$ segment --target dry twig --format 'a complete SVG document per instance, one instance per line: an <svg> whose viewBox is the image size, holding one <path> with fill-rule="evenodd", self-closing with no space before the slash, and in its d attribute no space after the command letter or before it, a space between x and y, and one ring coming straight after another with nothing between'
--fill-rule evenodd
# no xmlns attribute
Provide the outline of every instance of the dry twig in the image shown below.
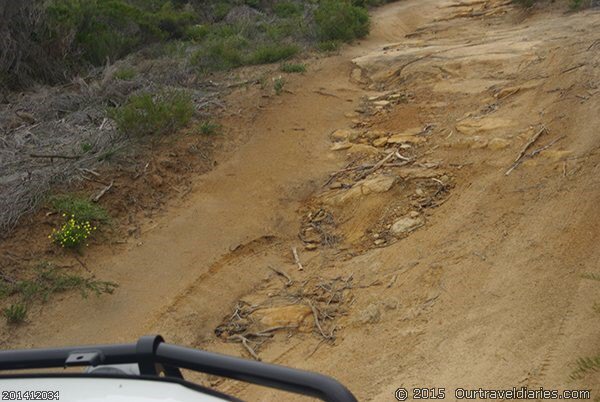
<svg viewBox="0 0 600 402"><path fill-rule="evenodd" d="M97 195L92 197L91 200L91 201L96 202L98 202L102 196L104 196L105 193L111 189L114 183L114 179L113 181L111 181L109 185L103 188Z"/></svg>
<svg viewBox="0 0 600 402"><path fill-rule="evenodd" d="M540 136L548 131L546 127L542 125L542 127L526 144L521 151L511 167L506 171L505 175L507 176L517 167L518 167L530 146L534 144L539 138Z"/></svg>
<svg viewBox="0 0 600 402"><path fill-rule="evenodd" d="M283 277L287 280L286 286L290 286L293 284L293 280L288 274L281 270L275 268L271 266L268 266L268 268L275 272L277 274Z"/></svg>
<svg viewBox="0 0 600 402"><path fill-rule="evenodd" d="M304 268L300 261L296 247L292 247L292 254L293 252L294 261L297 265L299 270L303 272Z"/></svg>

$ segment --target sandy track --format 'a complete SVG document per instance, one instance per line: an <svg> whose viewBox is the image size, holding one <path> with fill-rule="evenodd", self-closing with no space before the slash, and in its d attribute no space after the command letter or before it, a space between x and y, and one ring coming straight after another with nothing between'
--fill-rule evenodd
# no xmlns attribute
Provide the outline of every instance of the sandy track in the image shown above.
<svg viewBox="0 0 600 402"><path fill-rule="evenodd" d="M598 241L599 90L599 52L593 49L599 27L597 11L565 15L559 9L528 16L502 1L477 2L463 7L448 7L457 1L406 1L388 5L374 12L374 32L367 41L345 49L339 56L316 61L311 73L289 84L290 93L268 103L252 117L230 117L224 125L246 130L248 141L215 170L198 179L192 196L161 219L158 227L141 237L141 244L114 253L98 250L88 257L97 273L121 283L117 294L83 303L72 297L49 307L10 343L17 346L126 341L150 332L160 332L171 341L247 356L239 345L216 339L214 330L241 299L262 304L285 287L267 266L281 266L299 282L317 277L354 277L342 315L335 317L336 341L323 343L318 332L279 334L259 351L264 360L330 373L349 385L361 400L392 400L396 387L445 387L451 401L455 387L497 387L597 388L600 383L597 373L571 379L576 358L597 356L600 320L594 308L600 285L587 274L600 275ZM305 208L321 205L341 190L324 191L322 186L330 172L344 166L343 153L331 153L329 132L352 124L346 115L359 106L359 97L388 91L411 93L409 100L372 116L361 116L369 129L406 130L415 125L432 125L432 132L416 152L421 162L437 163L440 178L453 184L448 197L436 208L418 209L426 224L408 236L375 249L369 236L395 204L406 214L417 190L400 169L383 172L398 177L392 190L330 207L343 240L335 246L306 253L297 238ZM518 153L542 124L549 129L530 150L552 144L505 175ZM251 400L275 400L276 394L224 381L219 387ZM306 271L296 271L289 250L299 246ZM246 107L253 103L251 94L239 92L230 100ZM362 69L363 84L356 83L356 64Z"/></svg>

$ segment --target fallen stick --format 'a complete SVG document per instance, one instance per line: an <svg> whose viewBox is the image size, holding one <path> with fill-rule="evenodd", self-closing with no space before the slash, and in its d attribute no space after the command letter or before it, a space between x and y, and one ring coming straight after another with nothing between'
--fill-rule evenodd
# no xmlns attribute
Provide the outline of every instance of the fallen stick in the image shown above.
<svg viewBox="0 0 600 402"><path fill-rule="evenodd" d="M268 266L268 268L275 272L277 274L283 277L287 280L286 286L290 286L293 284L293 280L288 274L281 270L279 270L271 266Z"/></svg>
<svg viewBox="0 0 600 402"><path fill-rule="evenodd" d="M515 160L513 164L505 173L506 177L507 176L520 164L522 159L525 155L530 146L534 144L543 133L547 132L547 128L543 125L542 128L528 141Z"/></svg>
<svg viewBox="0 0 600 402"><path fill-rule="evenodd" d="M298 255L296 247L292 247L292 251L294 259L294 261L297 265L299 270L303 272L304 268L301 263Z"/></svg>
<svg viewBox="0 0 600 402"><path fill-rule="evenodd" d="M320 324L318 316L318 313L315 306L313 305L311 301L307 301L312 311L314 317L315 323L321 335L326 339L332 339L332 335L326 335L323 329Z"/></svg>
<svg viewBox="0 0 600 402"><path fill-rule="evenodd" d="M562 136L552 141L546 145L531 152L528 156L529 157L533 157L552 146L553 145L565 137L566 136Z"/></svg>
<svg viewBox="0 0 600 402"><path fill-rule="evenodd" d="M242 344L254 359L258 361L261 361L260 357L257 354L248 343L248 339L241 335L237 334L229 337L228 336L228 340L240 340Z"/></svg>
<svg viewBox="0 0 600 402"><path fill-rule="evenodd" d="M359 180L363 179L376 171L380 168L393 157L396 156L397 150L391 152L374 165L360 176Z"/></svg>
<svg viewBox="0 0 600 402"><path fill-rule="evenodd" d="M91 198L91 201L96 202L98 202L102 196L104 196L105 193L111 189L114 183L114 179L113 181L111 181L109 185L104 188L95 196Z"/></svg>
<svg viewBox="0 0 600 402"><path fill-rule="evenodd" d="M263 337L271 337L274 335L273 332L284 329L296 329L299 327L295 325L290 325L292 326L277 326L271 327L256 333L246 333L242 336L248 337L250 336Z"/></svg>
<svg viewBox="0 0 600 402"><path fill-rule="evenodd" d="M73 156L57 154L37 154L31 153L33 154L28 155L33 158L48 158L52 159L56 158L63 159L78 159L81 157L79 156Z"/></svg>

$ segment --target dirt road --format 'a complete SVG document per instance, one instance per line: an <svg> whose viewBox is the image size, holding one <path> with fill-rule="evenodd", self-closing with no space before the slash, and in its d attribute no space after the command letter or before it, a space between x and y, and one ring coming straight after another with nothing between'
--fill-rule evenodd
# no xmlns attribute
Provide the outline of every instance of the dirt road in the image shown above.
<svg viewBox="0 0 600 402"><path fill-rule="evenodd" d="M117 281L121 288L112 296L80 302L75 295L45 308L38 319L16 333L9 346L38 346L128 341L147 333L160 332L170 341L248 357L248 351L226 337L282 323L293 328L274 332L266 343L251 339L251 345L263 360L325 372L342 380L362 400L392 400L396 387L445 387L452 401L455 388L490 387L598 388L600 378L594 370L578 370L577 358L597 357L600 347L598 226L600 56L598 11L565 14L562 6L528 15L506 1L435 1L409 0L385 6L373 12L373 32L367 40L342 50L340 55L313 61L308 74L288 83L286 92L257 106L251 89L241 89L230 97L232 108L254 111L226 118L224 126L243 132L245 141L213 171L199 178L189 199L168 212L138 240L121 249L92 249L85 259L99 277ZM276 396L258 388L206 378L207 382L249 400L274 400ZM291 248L297 248L303 270L298 270Z"/></svg>

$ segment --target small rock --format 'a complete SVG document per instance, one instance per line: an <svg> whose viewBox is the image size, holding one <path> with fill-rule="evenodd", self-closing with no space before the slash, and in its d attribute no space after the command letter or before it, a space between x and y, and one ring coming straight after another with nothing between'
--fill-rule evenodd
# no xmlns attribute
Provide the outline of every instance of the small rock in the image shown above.
<svg viewBox="0 0 600 402"><path fill-rule="evenodd" d="M381 175L374 178L362 180L358 182L347 191L338 193L326 199L326 202L331 205L340 205L352 200L361 198L372 193L381 193L389 191L394 184L396 179L393 176Z"/></svg>
<svg viewBox="0 0 600 402"><path fill-rule="evenodd" d="M416 211L411 211L409 214L410 217L413 218L418 218L420 215L420 213Z"/></svg>
<svg viewBox="0 0 600 402"><path fill-rule="evenodd" d="M380 153L380 150L370 145L362 144L353 144L351 148L347 151L352 154L357 153L361 153L371 155L376 155Z"/></svg>
<svg viewBox="0 0 600 402"><path fill-rule="evenodd" d="M287 305L285 306L274 307L255 310L250 316L254 321L259 323L264 328L269 328L277 326L297 326L299 331L306 332L311 331L314 325L314 318L311 307L304 305Z"/></svg>
<svg viewBox="0 0 600 402"><path fill-rule="evenodd" d="M370 324L377 323L381 317L381 313L379 309L376 304L372 303L368 307L360 313L360 321L364 324Z"/></svg>
<svg viewBox="0 0 600 402"><path fill-rule="evenodd" d="M494 138L489 141L487 147L493 150L499 150L504 149L510 146L511 142L509 140L501 138Z"/></svg>
<svg viewBox="0 0 600 402"><path fill-rule="evenodd" d="M461 133L467 135L474 135L494 130L507 128L513 125L513 122L509 120L496 117L487 117L479 119L468 119L461 122L456 125L456 130Z"/></svg>
<svg viewBox="0 0 600 402"><path fill-rule="evenodd" d="M384 239L378 239L374 241L374 244L377 246L382 245L386 243L386 240Z"/></svg>
<svg viewBox="0 0 600 402"><path fill-rule="evenodd" d="M375 233L371 236L375 239L378 239L380 237L379 233Z"/></svg>
<svg viewBox="0 0 600 402"><path fill-rule="evenodd" d="M384 107L389 105L390 103L390 101L384 100L380 100L378 101L374 101L373 104L377 107Z"/></svg>
<svg viewBox="0 0 600 402"><path fill-rule="evenodd" d="M356 112L347 112L349 113L345 113L344 116L348 118L355 118L359 116L360 115Z"/></svg>
<svg viewBox="0 0 600 402"><path fill-rule="evenodd" d="M337 129L331 134L331 138L335 141L346 141L351 140L354 135L356 135L356 134L355 130L349 129Z"/></svg>
<svg viewBox="0 0 600 402"><path fill-rule="evenodd" d="M363 84L367 82L367 81L363 76L363 74L362 69L358 68L354 68L351 73L351 80L358 83L362 83Z"/></svg>
<svg viewBox="0 0 600 402"><path fill-rule="evenodd" d="M385 137L387 135L387 131L383 130L368 130L364 135L365 138L372 139L376 139L381 137Z"/></svg>
<svg viewBox="0 0 600 402"><path fill-rule="evenodd" d="M306 244L305 247L306 250L311 251L316 250L318 247L318 245L314 243L308 243L310 244Z"/></svg>
<svg viewBox="0 0 600 402"><path fill-rule="evenodd" d="M377 147L381 147L386 145L388 141L388 139L387 137L383 137L381 138L377 138L372 142L373 146Z"/></svg>
<svg viewBox="0 0 600 402"><path fill-rule="evenodd" d="M415 192L417 196L421 197L425 195L425 193L423 189L419 188L417 188Z"/></svg>
<svg viewBox="0 0 600 402"><path fill-rule="evenodd" d="M332 151L336 151L345 150L351 148L353 144L349 142L337 142L333 144L333 146L329 149Z"/></svg>
<svg viewBox="0 0 600 402"><path fill-rule="evenodd" d="M495 98L500 100L501 99L508 97L515 94L519 92L521 88L518 86L514 87L507 87L499 91L499 92L495 94Z"/></svg>
<svg viewBox="0 0 600 402"><path fill-rule="evenodd" d="M426 141L426 137L419 137L411 135L396 134L388 138L387 143L392 144L408 143L411 144L418 144Z"/></svg>
<svg viewBox="0 0 600 402"><path fill-rule="evenodd" d="M404 217L394 222L394 223L391 227L391 232L397 235L411 232L416 229L420 227L424 224L424 219L421 217Z"/></svg>

